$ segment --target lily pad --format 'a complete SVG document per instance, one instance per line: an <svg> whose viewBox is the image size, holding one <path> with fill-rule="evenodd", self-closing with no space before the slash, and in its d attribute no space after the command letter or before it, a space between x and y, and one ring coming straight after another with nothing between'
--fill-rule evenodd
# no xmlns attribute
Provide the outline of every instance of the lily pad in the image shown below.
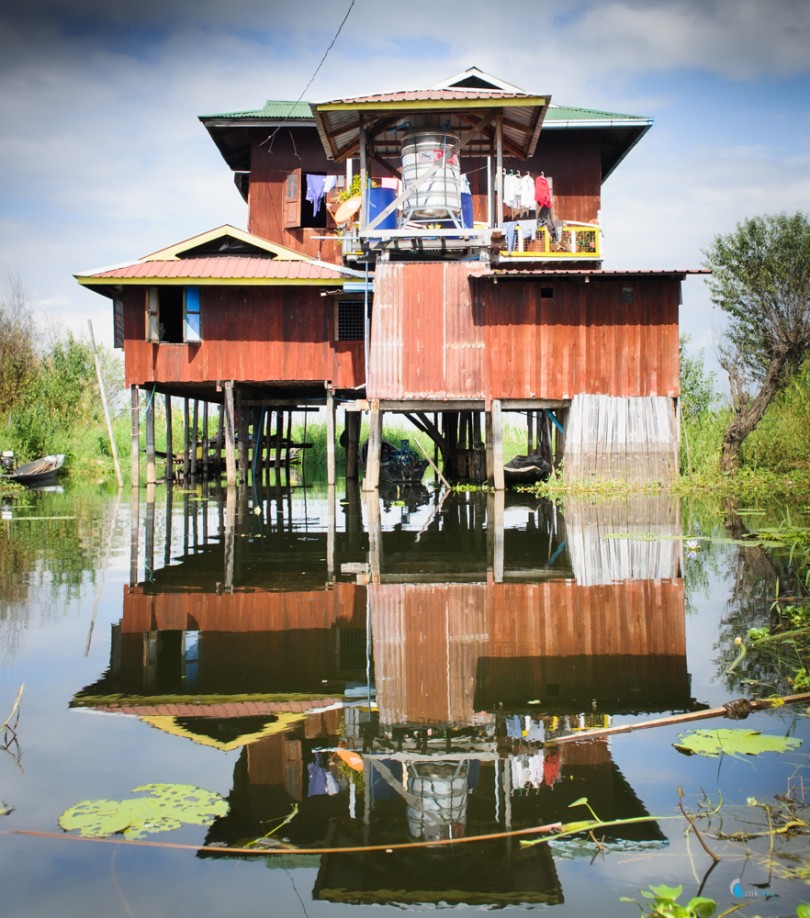
<svg viewBox="0 0 810 918"><path fill-rule="evenodd" d="M722 753L733 754L757 755L766 752L785 752L797 748L801 743L801 739L763 734L753 730L741 728L722 728L718 729L703 729L679 734L680 742L673 744L677 750L686 754L695 754L714 757Z"/></svg>
<svg viewBox="0 0 810 918"><path fill-rule="evenodd" d="M217 816L224 816L228 811L228 803L219 794L193 785L179 784L147 784L133 789L133 793L146 792L148 796L118 801L104 799L83 801L64 811L59 819L59 825L66 831L77 830L81 836L98 838L121 835L129 839L143 838L150 834L178 828L185 824L209 826Z"/></svg>

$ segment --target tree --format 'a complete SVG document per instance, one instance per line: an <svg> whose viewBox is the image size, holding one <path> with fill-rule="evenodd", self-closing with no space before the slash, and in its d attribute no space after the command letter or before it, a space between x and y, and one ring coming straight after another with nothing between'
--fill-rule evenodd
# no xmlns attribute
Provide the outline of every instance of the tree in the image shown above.
<svg viewBox="0 0 810 918"><path fill-rule="evenodd" d="M691 420L696 420L707 414L717 397L715 386L715 373L706 370L703 361L703 350L696 356L689 355L686 349L691 339L688 335L681 335L679 342L680 384L680 401L682 414Z"/></svg>
<svg viewBox="0 0 810 918"><path fill-rule="evenodd" d="M704 266L713 271L709 284L713 302L729 315L729 323L719 353L720 363L728 374L732 399L733 417L723 436L721 464L724 471L735 472L739 466L740 450L745 439L756 427L774 396L784 389L810 350L810 225L807 215L800 212L792 216L784 214L755 217L739 223L733 233L717 236L705 254Z"/></svg>

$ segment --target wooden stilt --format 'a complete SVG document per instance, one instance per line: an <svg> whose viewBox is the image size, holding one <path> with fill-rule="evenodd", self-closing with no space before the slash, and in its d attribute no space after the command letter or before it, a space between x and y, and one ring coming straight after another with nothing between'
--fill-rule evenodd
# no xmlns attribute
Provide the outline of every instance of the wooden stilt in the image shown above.
<svg viewBox="0 0 810 918"><path fill-rule="evenodd" d="M233 592L233 588L235 561L235 536L237 495L235 487L227 487L226 502L224 542L225 555L224 574L224 586L225 592ZM226 416L226 442L228 425Z"/></svg>
<svg viewBox="0 0 810 918"><path fill-rule="evenodd" d="M361 416L359 412L351 411L347 411L345 415L346 445L346 479L356 481L359 476L359 445L361 421Z"/></svg>
<svg viewBox="0 0 810 918"><path fill-rule="evenodd" d="M234 487L236 483L235 428L235 415L233 381L226 381L223 386L224 392L223 419L226 461L226 480L228 488Z"/></svg>
<svg viewBox="0 0 810 918"><path fill-rule="evenodd" d="M138 386L131 386L131 487L137 490L140 486L140 420L139 395Z"/></svg>
<svg viewBox="0 0 810 918"><path fill-rule="evenodd" d="M505 495L504 490L487 493L487 532L488 548L490 556L490 566L494 582L499 583L503 582L504 574L504 515Z"/></svg>
<svg viewBox="0 0 810 918"><path fill-rule="evenodd" d="M334 392L331 386L326 386L326 433L327 445L327 482L328 486L334 486L336 482L335 431L335 409Z"/></svg>
<svg viewBox="0 0 810 918"><path fill-rule="evenodd" d="M189 407L189 398L184 398L183 408L184 430L183 463L183 485L186 486L189 480L190 472L190 430Z"/></svg>
<svg viewBox="0 0 810 918"><path fill-rule="evenodd" d="M378 399L372 399L370 404L369 419L369 434L366 461L366 471L363 483L363 491L376 491L379 485L382 437L382 414Z"/></svg>
<svg viewBox="0 0 810 918"><path fill-rule="evenodd" d="M140 517L139 508L140 491L137 485L137 475L133 479L136 483L132 490L130 506L131 527L130 532L130 573L129 586L136 586L138 579L139 542L140 526ZM136 391L136 387L131 387Z"/></svg>
<svg viewBox="0 0 810 918"><path fill-rule="evenodd" d="M289 475L289 468L291 457L290 445L292 442L292 423L293 411L291 409L287 411L287 416L286 438L287 448L285 452L285 467Z"/></svg>
<svg viewBox="0 0 810 918"><path fill-rule="evenodd" d="M172 398L167 393L164 397L164 404L166 419L166 458L165 481L169 482L173 481L174 472L173 463L173 430L172 407Z"/></svg>
<svg viewBox="0 0 810 918"><path fill-rule="evenodd" d="M224 397L223 403L218 406L218 414L217 431L215 441L215 461L217 465L218 475L218 481L221 477L222 457L224 442L225 416Z"/></svg>
<svg viewBox="0 0 810 918"><path fill-rule="evenodd" d="M243 405L240 390L235 390L236 427L238 438L237 448L238 454L238 480L239 484L245 484L248 480L249 454L249 441L248 420L247 413Z"/></svg>
<svg viewBox="0 0 810 918"><path fill-rule="evenodd" d="M199 400L194 398L193 403L192 414L191 437L190 476L192 481L196 481L198 461L197 458L198 440Z"/></svg>
<svg viewBox="0 0 810 918"><path fill-rule="evenodd" d="M534 445L534 412L530 409L527 413L527 455L532 455L534 451L533 447Z"/></svg>
<svg viewBox="0 0 810 918"><path fill-rule="evenodd" d="M203 478L207 480L209 477L209 439L208 410L209 406L207 401L203 401L202 434L202 472Z"/></svg>
<svg viewBox="0 0 810 918"><path fill-rule="evenodd" d="M144 554L145 578L147 581L151 580L154 569L155 527L155 484L147 481L146 494L146 506L144 524Z"/></svg>
<svg viewBox="0 0 810 918"><path fill-rule="evenodd" d="M487 413L487 442L486 446L487 460L487 480L497 490L504 490L503 451L503 434L501 404L500 400L492 400L490 409Z"/></svg>
<svg viewBox="0 0 810 918"><path fill-rule="evenodd" d="M380 503L378 494L374 492L369 492L364 495L366 500L367 512L368 546L368 553L371 583L379 583L382 563L382 549Z"/></svg>
<svg viewBox="0 0 810 918"><path fill-rule="evenodd" d="M148 401L146 413L146 486L156 484L156 465L155 442L155 428L154 389Z"/></svg>

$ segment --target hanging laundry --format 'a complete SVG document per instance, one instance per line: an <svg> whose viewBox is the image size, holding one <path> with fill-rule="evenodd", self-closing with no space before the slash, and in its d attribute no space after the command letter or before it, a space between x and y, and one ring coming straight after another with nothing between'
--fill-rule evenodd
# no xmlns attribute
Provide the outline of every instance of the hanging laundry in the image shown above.
<svg viewBox="0 0 810 918"><path fill-rule="evenodd" d="M504 173L503 178L503 205L513 209L519 207L520 197L520 179L515 174L510 172L509 174Z"/></svg>
<svg viewBox="0 0 810 918"><path fill-rule="evenodd" d="M306 199L312 203L314 217L318 214L321 204L324 199L326 194L334 188L336 184L336 176L332 175L327 175L306 173L307 185Z"/></svg>
<svg viewBox="0 0 810 918"><path fill-rule="evenodd" d="M540 207L552 208L552 198L550 186L548 181L542 173L535 180L534 199Z"/></svg>
<svg viewBox="0 0 810 918"><path fill-rule="evenodd" d="M519 207L524 210L533 210L535 205L535 195L536 185L530 173L527 173L520 178L519 199Z"/></svg>
<svg viewBox="0 0 810 918"><path fill-rule="evenodd" d="M314 761L308 764L307 768L308 772L308 796L316 796L328 794L328 781L329 773L323 764L320 752L316 753Z"/></svg>

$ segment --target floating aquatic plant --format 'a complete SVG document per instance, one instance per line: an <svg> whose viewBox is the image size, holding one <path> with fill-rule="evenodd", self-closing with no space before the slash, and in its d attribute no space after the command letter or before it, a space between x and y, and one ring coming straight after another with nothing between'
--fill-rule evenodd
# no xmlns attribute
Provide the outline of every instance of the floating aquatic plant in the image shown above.
<svg viewBox="0 0 810 918"><path fill-rule="evenodd" d="M679 742L672 745L679 751L689 755L694 754L713 757L723 753L733 755L758 755L765 752L786 752L797 748L801 743L801 739L763 734L753 730L741 728L721 728L717 729L702 729L679 734Z"/></svg>
<svg viewBox="0 0 810 918"><path fill-rule="evenodd" d="M133 793L146 792L147 796L117 801L103 799L82 801L63 812L59 819L59 825L66 831L77 831L84 837L102 838L121 834L128 839L140 839L150 834L178 828L185 824L209 826L217 816L224 816L228 811L228 804L219 794L193 785L181 784L147 784L133 789Z"/></svg>

